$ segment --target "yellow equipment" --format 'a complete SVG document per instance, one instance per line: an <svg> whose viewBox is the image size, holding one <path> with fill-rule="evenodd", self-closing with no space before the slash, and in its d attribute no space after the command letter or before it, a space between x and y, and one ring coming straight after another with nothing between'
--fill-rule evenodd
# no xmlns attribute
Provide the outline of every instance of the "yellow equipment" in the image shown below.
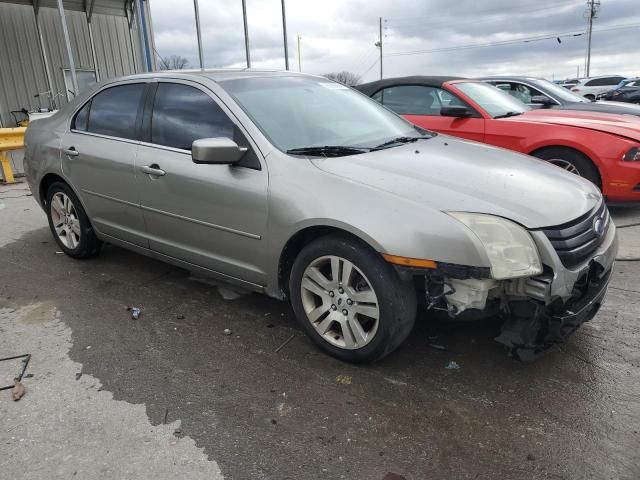
<svg viewBox="0 0 640 480"><path fill-rule="evenodd" d="M24 148L24 135L27 127L19 127L17 128L0 128L0 171L2 174L3 182L8 184L15 183L10 161L5 152Z"/></svg>

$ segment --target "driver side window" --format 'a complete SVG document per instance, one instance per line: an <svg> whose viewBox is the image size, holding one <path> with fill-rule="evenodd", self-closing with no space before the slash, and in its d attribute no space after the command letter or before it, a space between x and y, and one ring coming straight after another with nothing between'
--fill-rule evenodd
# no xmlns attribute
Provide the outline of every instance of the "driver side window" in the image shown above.
<svg viewBox="0 0 640 480"><path fill-rule="evenodd" d="M160 83L156 92L151 120L151 143L190 151L194 140L205 138L223 137L234 138L234 124L211 97L204 92L194 87L182 84Z"/></svg>
<svg viewBox="0 0 640 480"><path fill-rule="evenodd" d="M523 84L511 82L501 82L494 85L504 91L515 98L526 104L530 104L533 102L531 100L533 96L540 96L544 94L537 90L533 88Z"/></svg>
<svg viewBox="0 0 640 480"><path fill-rule="evenodd" d="M382 104L399 114L412 115L440 116L440 109L444 106L460 106L464 105L459 99L448 92L439 88L415 85L405 85L386 88L372 97L380 102L381 98Z"/></svg>

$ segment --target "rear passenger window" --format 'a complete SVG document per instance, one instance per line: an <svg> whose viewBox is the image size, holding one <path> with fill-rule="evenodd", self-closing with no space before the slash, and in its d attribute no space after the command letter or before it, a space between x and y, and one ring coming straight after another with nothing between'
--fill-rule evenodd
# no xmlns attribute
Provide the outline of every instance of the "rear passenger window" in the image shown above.
<svg viewBox="0 0 640 480"><path fill-rule="evenodd" d="M143 93L145 88L145 84L128 84L110 88L102 91L95 96L90 103L90 109L88 117L88 126L87 131L99 134L122 138L135 139L135 133L136 121ZM78 117L76 117L76 125L78 122Z"/></svg>
<svg viewBox="0 0 640 480"><path fill-rule="evenodd" d="M234 139L234 124L211 97L199 89L187 85L167 83L160 83L156 92L151 122L151 143L190 151L194 140L205 138L226 137Z"/></svg>
<svg viewBox="0 0 640 480"><path fill-rule="evenodd" d="M72 129L82 131L87 131L89 111L92 102L88 102L76 115L73 121L72 125Z"/></svg>

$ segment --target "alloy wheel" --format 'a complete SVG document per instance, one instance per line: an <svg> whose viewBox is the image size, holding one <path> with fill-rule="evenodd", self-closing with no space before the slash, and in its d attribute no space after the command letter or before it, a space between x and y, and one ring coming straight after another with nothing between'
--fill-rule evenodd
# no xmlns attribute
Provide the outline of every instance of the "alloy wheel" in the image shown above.
<svg viewBox="0 0 640 480"><path fill-rule="evenodd" d="M81 230L79 217L75 207L71 199L63 192L56 192L51 199L51 216L56 235L62 244L68 249L73 250L79 245L81 237Z"/></svg>
<svg viewBox="0 0 640 480"><path fill-rule="evenodd" d="M307 266L302 277L301 288L302 305L308 319L319 335L330 344L343 349L352 350L362 348L373 340L378 330L380 312L377 296L370 282L361 270L345 258L331 255L317 258Z"/></svg>
<svg viewBox="0 0 640 480"><path fill-rule="evenodd" d="M571 162L563 159L550 159L549 162L571 173L581 176L580 172L576 166Z"/></svg>

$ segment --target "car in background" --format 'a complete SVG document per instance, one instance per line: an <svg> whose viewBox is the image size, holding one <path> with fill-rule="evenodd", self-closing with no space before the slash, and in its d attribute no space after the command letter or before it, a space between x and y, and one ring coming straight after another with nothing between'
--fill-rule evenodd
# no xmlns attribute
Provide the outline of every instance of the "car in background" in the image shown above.
<svg viewBox="0 0 640 480"><path fill-rule="evenodd" d="M626 77L616 75L612 76L605 76L593 77L582 79L570 87L570 90L584 97L589 100L595 100L598 94L612 89L618 85L622 81L626 79Z"/></svg>
<svg viewBox="0 0 640 480"><path fill-rule="evenodd" d="M420 127L533 155L588 179L600 187L609 201L616 202L640 201L640 118L630 115L618 115L568 110L553 110L532 109L502 90L481 81L456 77L431 77L415 76L410 77L386 79L357 86L358 89ZM516 172L518 168L515 164L512 171Z"/></svg>
<svg viewBox="0 0 640 480"><path fill-rule="evenodd" d="M545 108L590 111L605 113L640 115L640 106L633 106L628 104L608 102L593 102L553 83L541 78L513 76L501 76L480 78L478 79L495 86L533 108Z"/></svg>
<svg viewBox="0 0 640 480"><path fill-rule="evenodd" d="M636 78L632 79L629 79L622 82L614 89L606 92L600 95L601 100L620 102L626 102L634 104L640 104L640 78Z"/></svg>
<svg viewBox="0 0 640 480"><path fill-rule="evenodd" d="M60 249L73 258L96 256L104 240L164 261L291 302L302 328L322 350L342 360L356 362L374 361L392 352L408 337L414 325L418 306L445 311L452 317L501 316L503 328L497 340L510 347L515 356L526 360L566 337L596 314L606 293L617 250L616 230L599 191L592 183L537 160L497 148L443 136L419 128L351 88L320 77L289 72L225 71L150 73L115 79L94 87L70 102L56 115L30 124L25 137L25 172L31 191L48 216L51 232Z"/></svg>
<svg viewBox="0 0 640 480"><path fill-rule="evenodd" d="M561 86L566 89L569 89L575 85L580 82L581 78L575 78L573 79L569 79L562 81L560 81L556 82Z"/></svg>

